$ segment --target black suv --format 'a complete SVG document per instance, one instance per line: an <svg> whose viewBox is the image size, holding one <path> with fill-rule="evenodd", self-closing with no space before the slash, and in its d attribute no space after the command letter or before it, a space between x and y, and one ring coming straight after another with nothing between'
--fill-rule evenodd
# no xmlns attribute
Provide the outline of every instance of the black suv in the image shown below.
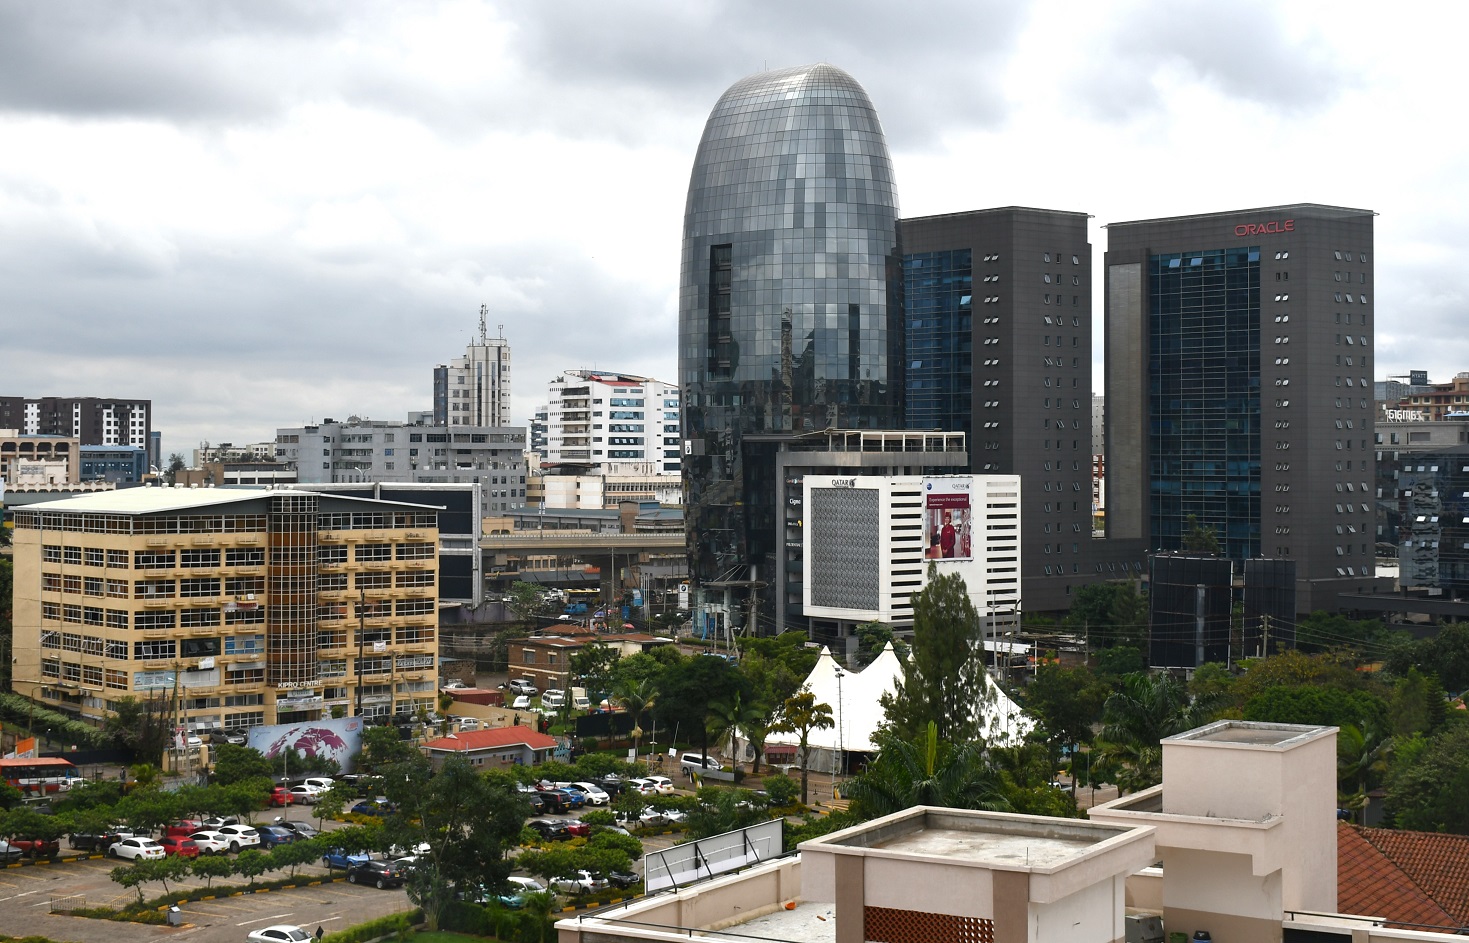
<svg viewBox="0 0 1469 943"><path fill-rule="evenodd" d="M347 879L349 883L373 884L379 889L402 886L405 881L404 871L391 863L380 861L368 861L368 862L350 867L347 871Z"/></svg>

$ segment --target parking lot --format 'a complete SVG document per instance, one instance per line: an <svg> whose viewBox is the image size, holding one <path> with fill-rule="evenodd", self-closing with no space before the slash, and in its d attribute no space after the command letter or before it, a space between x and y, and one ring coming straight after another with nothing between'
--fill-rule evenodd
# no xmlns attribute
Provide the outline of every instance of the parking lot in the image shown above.
<svg viewBox="0 0 1469 943"><path fill-rule="evenodd" d="M253 930L276 923L294 923L313 931L319 925L329 931L409 908L403 889L382 890L330 881L326 870L318 866L305 866L297 873L327 880L320 886L220 898L181 906L186 927L170 928L51 914L52 901L63 907L118 906L137 896L135 891L121 889L107 876L118 861L99 859L0 869L0 909L5 933L15 936L35 934L82 943L130 943L163 937L236 943ZM170 884L170 891L193 892L204 889L203 881L193 880ZM144 887L146 897L158 896L162 887Z"/></svg>

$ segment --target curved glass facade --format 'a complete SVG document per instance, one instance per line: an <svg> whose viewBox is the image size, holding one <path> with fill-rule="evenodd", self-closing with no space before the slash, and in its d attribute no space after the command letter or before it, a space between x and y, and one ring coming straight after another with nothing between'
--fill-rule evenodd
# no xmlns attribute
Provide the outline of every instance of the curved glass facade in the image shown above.
<svg viewBox="0 0 1469 943"><path fill-rule="evenodd" d="M891 163L877 115L864 89L847 73L825 64L758 73L734 84L715 105L698 148L688 192L681 263L679 371L683 394L684 484L692 571L699 582L744 577L744 565L762 560L762 535L775 529L773 467L767 449L743 442L749 435L796 434L830 428L903 428L903 324L898 205ZM747 463L752 447L762 456Z"/></svg>

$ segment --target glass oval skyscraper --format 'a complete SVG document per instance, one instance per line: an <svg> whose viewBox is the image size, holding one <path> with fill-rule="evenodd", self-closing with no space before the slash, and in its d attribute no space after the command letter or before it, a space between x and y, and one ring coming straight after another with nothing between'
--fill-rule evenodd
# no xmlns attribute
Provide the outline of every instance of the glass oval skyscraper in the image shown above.
<svg viewBox="0 0 1469 943"><path fill-rule="evenodd" d="M783 436L832 428L903 428L903 339L898 204L890 159L876 111L861 84L836 67L820 64L755 74L737 82L722 96L708 119L691 174L682 245L679 340L686 513L692 574L699 583L743 578L745 565L763 557L755 543L775 527L771 480L776 473L771 442Z"/></svg>

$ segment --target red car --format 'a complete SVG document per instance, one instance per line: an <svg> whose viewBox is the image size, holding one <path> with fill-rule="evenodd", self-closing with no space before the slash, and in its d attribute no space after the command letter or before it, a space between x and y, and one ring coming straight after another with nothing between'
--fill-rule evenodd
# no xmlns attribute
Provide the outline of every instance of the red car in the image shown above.
<svg viewBox="0 0 1469 943"><path fill-rule="evenodd" d="M294 799L289 790L283 787L277 786L272 789L271 795L269 801L269 805L275 807L289 806L294 804Z"/></svg>
<svg viewBox="0 0 1469 943"><path fill-rule="evenodd" d="M164 826L163 831L164 837L172 837L185 838L202 829L197 821L181 820L181 821Z"/></svg>
<svg viewBox="0 0 1469 943"><path fill-rule="evenodd" d="M568 821L560 824L562 824L565 832L571 835L583 837L591 835L591 827L579 821Z"/></svg>
<svg viewBox="0 0 1469 943"><path fill-rule="evenodd" d="M184 858L197 858L201 851L195 842L186 837L172 836L166 836L160 842L165 851L165 855L177 855Z"/></svg>

